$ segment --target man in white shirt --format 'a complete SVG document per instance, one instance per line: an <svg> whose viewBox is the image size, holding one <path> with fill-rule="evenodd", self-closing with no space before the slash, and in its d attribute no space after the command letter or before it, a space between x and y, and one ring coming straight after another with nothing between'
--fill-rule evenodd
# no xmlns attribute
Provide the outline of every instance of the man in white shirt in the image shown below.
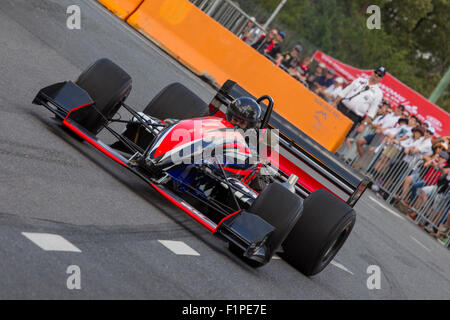
<svg viewBox="0 0 450 320"><path fill-rule="evenodd" d="M366 79L361 77L356 79L341 92L333 105L346 116L350 118L354 123L349 132L351 132L361 120L365 118L365 122L370 123L375 116L377 112L378 107L381 103L383 96L382 92L378 85L386 73L385 67L379 67L373 71L369 79Z"/></svg>

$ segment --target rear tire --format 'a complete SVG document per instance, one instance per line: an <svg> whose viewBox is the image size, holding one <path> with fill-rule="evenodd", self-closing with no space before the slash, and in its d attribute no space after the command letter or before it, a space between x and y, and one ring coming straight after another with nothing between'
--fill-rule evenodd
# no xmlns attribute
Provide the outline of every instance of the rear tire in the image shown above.
<svg viewBox="0 0 450 320"><path fill-rule="evenodd" d="M162 120L170 118L179 119L186 119L200 117L208 115L208 105L199 97L193 92L180 83L172 83L161 90L150 102L146 107L143 112L144 113Z"/></svg>
<svg viewBox="0 0 450 320"><path fill-rule="evenodd" d="M179 119L186 119L204 116L208 114L208 105L194 93L183 85L179 83L172 83L161 90L149 103L143 111L144 114L163 120L170 118ZM123 135L135 143L143 149L146 149L153 139L153 135L143 129L141 125L137 123L128 124ZM128 150L128 149L120 140L112 145L112 147L123 151Z"/></svg>
<svg viewBox="0 0 450 320"><path fill-rule="evenodd" d="M120 107L120 103L124 101L130 93L132 86L132 80L129 74L109 59L103 58L98 60L85 70L81 74L75 82L80 87L88 93L95 103L95 107L104 117L97 112L86 112L84 116L78 122L85 128L94 134L97 134L107 122L104 118L112 118Z"/></svg>
<svg viewBox="0 0 450 320"><path fill-rule="evenodd" d="M316 274L323 270L331 261L340 249L348 237L355 223L356 215L352 207L351 207L323 188L312 193L304 202L303 214L282 244L283 252L280 256L308 277Z"/></svg>
<svg viewBox="0 0 450 320"><path fill-rule="evenodd" d="M294 227L302 214L303 202L299 196L291 192L277 181L268 185L258 196L249 209L249 212L256 214L275 227L275 230L267 240L264 245L266 250L268 250L269 257L271 258ZM262 263L247 258L243 258L247 263L253 267L260 267L269 261ZM240 253L242 257L243 250L230 243L229 250L235 254Z"/></svg>

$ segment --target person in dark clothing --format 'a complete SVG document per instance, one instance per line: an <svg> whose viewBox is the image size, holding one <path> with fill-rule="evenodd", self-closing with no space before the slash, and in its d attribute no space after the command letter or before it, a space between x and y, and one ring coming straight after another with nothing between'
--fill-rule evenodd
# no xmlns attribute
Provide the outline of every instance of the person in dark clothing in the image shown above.
<svg viewBox="0 0 450 320"><path fill-rule="evenodd" d="M291 71L288 69L294 69L299 63L299 62L298 58L302 49L301 45L296 45L291 51L280 54L277 55L277 62L280 66L286 70Z"/></svg>
<svg viewBox="0 0 450 320"><path fill-rule="evenodd" d="M325 73L325 74L320 77L315 79L314 82L314 86L313 91L317 94L321 95L322 97L322 92L329 87L334 84L334 74L335 74L333 70L328 68Z"/></svg>
<svg viewBox="0 0 450 320"><path fill-rule="evenodd" d="M276 29L272 29L267 35L263 35L253 44L252 45L253 48L257 50L261 53L263 53L266 48L272 45L273 41L277 38L278 34L278 32Z"/></svg>
<svg viewBox="0 0 450 320"><path fill-rule="evenodd" d="M322 63L320 63L315 69L314 73L310 73L306 79L306 81L310 89L313 90L314 86L315 80L323 76L323 71L325 67L326 66Z"/></svg>
<svg viewBox="0 0 450 320"><path fill-rule="evenodd" d="M278 57L276 56L281 53L281 44L284 39L286 35L283 31L280 31L273 41L271 45L269 45L264 49L263 54L264 54L274 60Z"/></svg>

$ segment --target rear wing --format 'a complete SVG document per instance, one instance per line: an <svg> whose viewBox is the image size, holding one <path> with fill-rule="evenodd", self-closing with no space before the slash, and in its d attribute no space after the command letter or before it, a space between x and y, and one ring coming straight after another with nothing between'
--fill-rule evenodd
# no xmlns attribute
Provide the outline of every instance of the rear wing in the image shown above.
<svg viewBox="0 0 450 320"><path fill-rule="evenodd" d="M369 183L369 179L361 175L352 168L342 163L336 156L320 145L276 112L276 100L275 106L268 124L269 128L279 130L279 162L276 166L280 169L280 173L286 181L290 174L296 174L299 178L296 187L297 192L302 196L306 197L312 192L319 189L326 189L334 194L353 207L367 187ZM234 99L244 96L255 97L240 86L235 81L227 80L219 90L211 102L210 107L223 110ZM260 104L264 114L267 109L266 105Z"/></svg>

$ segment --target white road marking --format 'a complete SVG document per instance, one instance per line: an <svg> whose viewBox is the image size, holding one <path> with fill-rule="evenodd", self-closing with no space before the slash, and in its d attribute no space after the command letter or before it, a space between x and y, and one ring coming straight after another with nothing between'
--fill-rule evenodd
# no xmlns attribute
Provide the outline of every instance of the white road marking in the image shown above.
<svg viewBox="0 0 450 320"><path fill-rule="evenodd" d="M381 203L376 199L370 196L369 197L370 199L375 202L380 206L382 207L389 212L398 218L402 219L400 220L405 220L405 218L387 206Z"/></svg>
<svg viewBox="0 0 450 320"><path fill-rule="evenodd" d="M351 274L352 275L354 275L354 273L352 272L344 266L343 265L339 263L334 260L333 259L330 263L338 268L340 268L340 269L345 271Z"/></svg>
<svg viewBox="0 0 450 320"><path fill-rule="evenodd" d="M276 254L275 253L272 257L272 259L278 260L282 259Z"/></svg>
<svg viewBox="0 0 450 320"><path fill-rule="evenodd" d="M159 242L174 253L178 255L187 255L200 256L200 254L185 243L181 241L162 240L158 240L158 243Z"/></svg>
<svg viewBox="0 0 450 320"><path fill-rule="evenodd" d="M418 244L429 252L431 252L431 250L425 246L419 241L412 236L409 237Z"/></svg>
<svg viewBox="0 0 450 320"><path fill-rule="evenodd" d="M56 251L77 252L81 252L81 250L79 249L60 235L44 233L32 233L22 232L23 237L24 236L34 243L42 249L46 251Z"/></svg>

